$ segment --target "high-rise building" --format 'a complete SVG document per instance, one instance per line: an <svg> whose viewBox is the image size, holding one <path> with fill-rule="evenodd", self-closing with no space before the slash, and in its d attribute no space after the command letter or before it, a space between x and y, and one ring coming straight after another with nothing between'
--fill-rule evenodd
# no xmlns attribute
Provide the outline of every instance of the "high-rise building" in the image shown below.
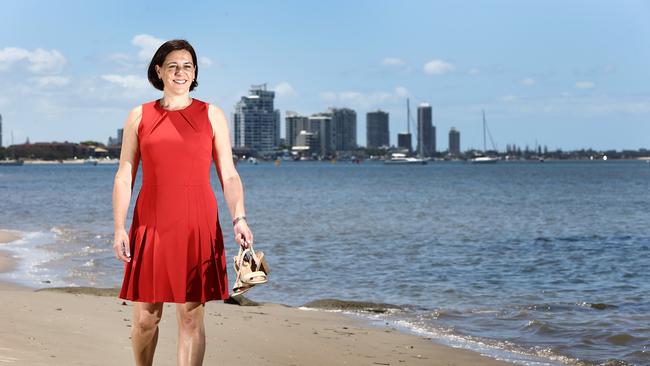
<svg viewBox="0 0 650 366"><path fill-rule="evenodd" d="M366 137L367 141L366 146L369 148L378 148L384 146L389 146L389 113L380 110L373 112L368 112L366 116Z"/></svg>
<svg viewBox="0 0 650 366"><path fill-rule="evenodd" d="M318 152L320 147L317 134L315 133L304 130L301 130L296 137L296 142L295 146L308 147L308 152Z"/></svg>
<svg viewBox="0 0 650 366"><path fill-rule="evenodd" d="M235 105L235 110L233 113L233 123L234 141L233 146L237 148L250 148L260 151L267 151L275 149L279 145L280 133L280 115L279 111L274 109L274 98L275 92L267 90L266 84L252 85L248 96L243 96L239 102Z"/></svg>
<svg viewBox="0 0 650 366"><path fill-rule="evenodd" d="M114 146L118 145L120 146L122 145L123 133L123 129L121 128L119 129L117 129L117 136L116 138L110 137L108 139L108 146Z"/></svg>
<svg viewBox="0 0 650 366"><path fill-rule="evenodd" d="M417 146L416 151L424 156L432 156L436 151L436 146L435 142L436 134L435 128L432 124L432 107L427 103L421 103L417 110Z"/></svg>
<svg viewBox="0 0 650 366"><path fill-rule="evenodd" d="M0 113L0 148L3 147L3 143L2 126L2 116Z"/></svg>
<svg viewBox="0 0 650 366"><path fill-rule="evenodd" d="M332 117L332 137L333 149L337 151L349 151L357 148L356 129L356 113L354 110L347 108L330 108L329 111Z"/></svg>
<svg viewBox="0 0 650 366"><path fill-rule="evenodd" d="M412 148L411 134L409 133L398 133L398 148L401 149L405 149L410 152L411 152Z"/></svg>
<svg viewBox="0 0 650 366"><path fill-rule="evenodd" d="M316 135L316 138L318 142L318 152L322 155L327 155L333 152L334 150L332 127L332 114L326 112L324 113L318 113L309 117L308 125L308 130Z"/></svg>
<svg viewBox="0 0 650 366"><path fill-rule="evenodd" d="M458 131L453 127L452 127L449 132L449 154L455 156L460 156L460 132Z"/></svg>
<svg viewBox="0 0 650 366"><path fill-rule="evenodd" d="M296 142L297 137L301 131L311 131L309 124L309 117L300 115L298 113L291 111L287 111L285 115L285 137L287 145L292 146L298 145Z"/></svg>

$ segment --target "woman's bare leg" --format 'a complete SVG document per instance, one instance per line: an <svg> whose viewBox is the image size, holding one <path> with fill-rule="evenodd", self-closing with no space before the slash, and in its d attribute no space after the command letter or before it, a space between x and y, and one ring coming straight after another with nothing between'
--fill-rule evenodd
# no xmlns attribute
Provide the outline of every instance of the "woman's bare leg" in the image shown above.
<svg viewBox="0 0 650 366"><path fill-rule="evenodd" d="M163 306L162 302L156 303L134 302L133 321L131 335L131 339L135 360L137 366L150 366L152 365L159 332L158 325L162 316Z"/></svg>
<svg viewBox="0 0 650 366"><path fill-rule="evenodd" d="M177 366L202 366L205 350L204 304L198 302L177 303L178 338Z"/></svg>

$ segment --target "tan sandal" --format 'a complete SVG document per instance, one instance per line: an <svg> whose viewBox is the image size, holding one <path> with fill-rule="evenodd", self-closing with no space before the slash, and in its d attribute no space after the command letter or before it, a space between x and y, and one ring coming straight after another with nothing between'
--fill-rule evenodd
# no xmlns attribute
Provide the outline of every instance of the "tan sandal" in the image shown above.
<svg viewBox="0 0 650 366"><path fill-rule="evenodd" d="M250 284L254 285L257 284L266 283L268 279L267 278L266 273L260 270L260 263L258 257L252 248L250 247L243 251L243 255L240 257L240 261L239 265L240 269L240 277L241 281L245 284Z"/></svg>
<svg viewBox="0 0 650 366"><path fill-rule="evenodd" d="M254 285L245 284L244 285L238 277L233 285L233 289L232 290L233 292L232 296L236 296L241 295L245 293L251 289Z"/></svg>
<svg viewBox="0 0 650 366"><path fill-rule="evenodd" d="M246 250L240 247L237 256L233 257L233 265L236 275L236 279L233 285L233 296L241 295L249 290L257 284L266 283L268 280L268 275L270 269L263 252L255 252L251 244Z"/></svg>

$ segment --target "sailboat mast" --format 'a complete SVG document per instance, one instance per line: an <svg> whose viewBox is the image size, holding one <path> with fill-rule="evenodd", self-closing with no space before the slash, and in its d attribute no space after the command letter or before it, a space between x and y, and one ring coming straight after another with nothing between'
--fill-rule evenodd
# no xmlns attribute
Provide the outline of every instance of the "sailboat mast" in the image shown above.
<svg viewBox="0 0 650 366"><path fill-rule="evenodd" d="M486 150L486 125L485 114L484 110L482 110L483 116L483 141L484 149L483 151L485 154Z"/></svg>

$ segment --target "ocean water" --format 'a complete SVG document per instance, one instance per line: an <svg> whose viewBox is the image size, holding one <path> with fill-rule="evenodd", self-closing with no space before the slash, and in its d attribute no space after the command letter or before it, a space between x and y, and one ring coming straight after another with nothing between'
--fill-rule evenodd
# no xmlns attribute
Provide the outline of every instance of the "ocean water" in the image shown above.
<svg viewBox="0 0 650 366"><path fill-rule="evenodd" d="M494 357L528 365L650 364L650 164L636 161L509 163L483 166L439 161L425 166L388 166L373 162L362 163L284 162L277 167L272 164L239 164L238 169L244 183L247 213L258 250L264 250L272 268L269 284L257 286L246 295L253 299L299 306L311 300L330 298L398 304L402 309L383 313L352 313L375 323L415 333L447 345L472 349ZM22 232L23 240L0 246L22 258L17 272L0 274L0 278L36 287L59 286L120 286L124 267L113 255L111 193L116 166L53 166L0 167L0 228ZM229 214L213 172L228 257L236 254Z"/></svg>

